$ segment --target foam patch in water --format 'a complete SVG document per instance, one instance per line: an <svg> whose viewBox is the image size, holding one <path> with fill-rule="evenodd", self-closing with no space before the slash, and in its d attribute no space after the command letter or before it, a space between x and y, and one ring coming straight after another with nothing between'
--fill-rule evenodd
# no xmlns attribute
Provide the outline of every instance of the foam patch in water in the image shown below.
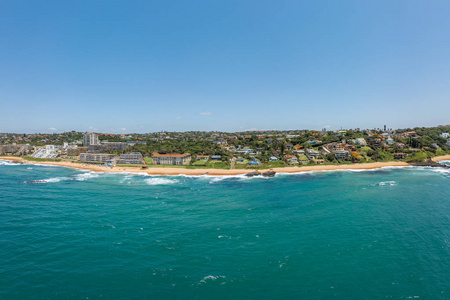
<svg viewBox="0 0 450 300"><path fill-rule="evenodd" d="M155 177L153 178L151 178L145 179L145 182L149 185L169 185L178 183L179 181L175 179L171 179Z"/></svg>

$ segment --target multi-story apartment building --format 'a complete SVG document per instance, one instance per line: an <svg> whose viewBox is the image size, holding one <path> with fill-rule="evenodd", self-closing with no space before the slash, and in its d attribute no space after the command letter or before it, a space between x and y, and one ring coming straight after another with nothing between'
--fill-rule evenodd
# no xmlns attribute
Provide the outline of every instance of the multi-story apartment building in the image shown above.
<svg viewBox="0 0 450 300"><path fill-rule="evenodd" d="M139 152L135 153L125 153L120 155L120 156L116 161L117 164L143 164L144 162L142 154Z"/></svg>
<svg viewBox="0 0 450 300"><path fill-rule="evenodd" d="M152 158L153 164L170 165L184 165L190 162L191 160L191 154L187 153L181 154L163 154L153 153Z"/></svg>
<svg viewBox="0 0 450 300"><path fill-rule="evenodd" d="M85 133L83 137L83 144L85 147L89 147L91 145L100 145L99 140L97 135L93 133Z"/></svg>
<svg viewBox="0 0 450 300"><path fill-rule="evenodd" d="M105 163L110 160L115 159L117 156L113 154L97 153L81 153L80 156L80 161L87 162Z"/></svg>

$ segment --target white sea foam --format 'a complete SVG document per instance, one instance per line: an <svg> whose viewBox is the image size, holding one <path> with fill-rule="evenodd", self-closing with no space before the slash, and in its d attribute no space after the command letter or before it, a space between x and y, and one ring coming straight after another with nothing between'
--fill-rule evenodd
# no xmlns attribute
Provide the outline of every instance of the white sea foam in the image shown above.
<svg viewBox="0 0 450 300"><path fill-rule="evenodd" d="M30 183L53 183L60 182L62 180L68 179L65 177L53 177L55 178L44 179L38 180L34 180L28 182Z"/></svg>
<svg viewBox="0 0 450 300"><path fill-rule="evenodd" d="M94 172L88 172L84 173L78 174L74 176L75 180L81 181L85 181L89 179L99 177L99 174Z"/></svg>
<svg viewBox="0 0 450 300"><path fill-rule="evenodd" d="M157 177L153 177L151 178L145 179L145 182L149 185L169 185L174 184L179 182L179 180L173 179L163 178Z"/></svg>
<svg viewBox="0 0 450 300"><path fill-rule="evenodd" d="M227 276L219 275L217 276L209 275L207 276L205 276L201 281L200 279L199 284L203 284L209 281L215 281L219 279L225 279L226 277Z"/></svg>
<svg viewBox="0 0 450 300"><path fill-rule="evenodd" d="M381 182L377 185L382 186L394 186L398 184L398 182L396 181L383 181L385 182Z"/></svg>
<svg viewBox="0 0 450 300"><path fill-rule="evenodd" d="M16 165L20 165L20 164L12 162L5 160L0 160L0 165L5 165L9 166Z"/></svg>

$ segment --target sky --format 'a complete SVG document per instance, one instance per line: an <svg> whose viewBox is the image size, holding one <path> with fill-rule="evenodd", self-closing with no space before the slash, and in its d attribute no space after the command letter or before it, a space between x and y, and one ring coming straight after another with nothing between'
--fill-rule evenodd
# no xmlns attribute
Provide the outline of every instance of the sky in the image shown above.
<svg viewBox="0 0 450 300"><path fill-rule="evenodd" d="M93 0L61 1L44 1L1 0L0 5L0 132L32 133L37 132L89 131L118 133L198 130L213 131L364 128L431 126L450 124L450 1L383 0L371 1L322 0L300 1L266 0L188 1L97 1Z"/></svg>

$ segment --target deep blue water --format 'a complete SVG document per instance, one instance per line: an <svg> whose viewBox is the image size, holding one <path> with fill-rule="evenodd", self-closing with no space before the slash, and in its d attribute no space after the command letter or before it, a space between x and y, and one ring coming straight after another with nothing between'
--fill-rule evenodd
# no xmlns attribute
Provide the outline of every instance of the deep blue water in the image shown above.
<svg viewBox="0 0 450 300"><path fill-rule="evenodd" d="M392 168L358 172L350 171L321 172L290 175L279 174L275 178L148 176L117 174L99 174L58 167L8 164L0 163L0 299L255 299L446 299L450 297L450 170L422 168Z"/></svg>

